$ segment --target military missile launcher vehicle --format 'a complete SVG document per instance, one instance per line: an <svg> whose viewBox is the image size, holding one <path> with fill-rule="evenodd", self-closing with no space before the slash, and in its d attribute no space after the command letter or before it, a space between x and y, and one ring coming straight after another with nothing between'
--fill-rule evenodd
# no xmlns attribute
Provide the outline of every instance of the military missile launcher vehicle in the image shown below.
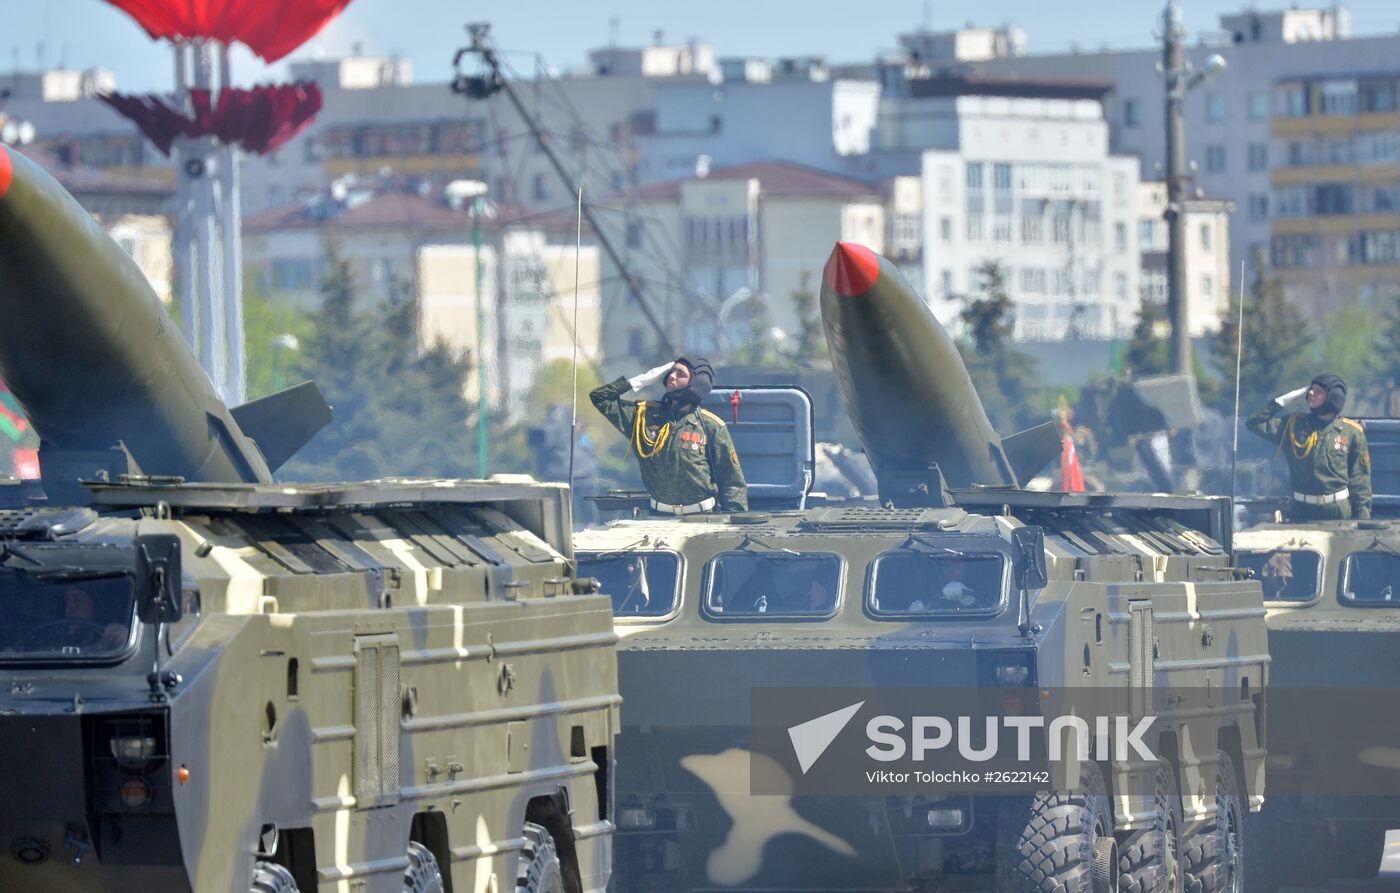
<svg viewBox="0 0 1400 893"><path fill-rule="evenodd" d="M1292 789L1308 789L1310 795L1271 799L1261 819L1273 848L1267 863L1273 870L1250 887L1266 890L1287 881L1333 877L1373 877L1380 867L1386 829L1400 827L1400 765L1375 755L1398 747L1391 723L1375 721L1387 708L1375 700L1375 691L1395 688L1394 668L1400 665L1400 419L1362 419L1372 460L1374 499L1371 520L1292 523L1283 520L1277 501L1253 501L1249 507L1272 517L1241 530L1236 539L1238 563L1253 570L1263 586L1273 667L1271 681L1301 705L1289 715L1309 713L1307 734L1292 735L1271 755L1270 773ZM1371 780L1367 796L1345 796L1347 773L1360 770ZM1324 720L1319 709L1325 704L1334 707Z"/></svg>
<svg viewBox="0 0 1400 893"><path fill-rule="evenodd" d="M298 891L580 891L605 889L609 879L614 730L620 721L610 604L572 574L570 502L564 486L521 481L386 480L355 484L278 485L270 474L329 418L329 409L310 383L231 411L224 406L132 262L41 168L0 146L0 370L42 438L42 498L25 486L0 492L0 681L0 890L279 893Z"/></svg>
<svg viewBox="0 0 1400 893"><path fill-rule="evenodd" d="M1242 820L1262 803L1264 791L1263 697L1269 673L1261 589L1231 568L1229 500L1215 498L1029 492L1017 486L1044 466L1059 444L1042 429L1003 439L993 432L952 341L889 262L858 246L839 242L825 270L822 311L838 381L879 481L881 503L827 503L810 494L809 424L799 391L716 387L711 399L739 407L727 418L757 511L740 514L624 518L576 535L580 574L597 578L613 599L625 709L619 747L614 878L620 891L757 890L1238 891L1245 854ZM1110 754L1053 776L1067 785L1001 795L994 786L965 790L944 786L838 793L803 788L813 757L762 750L757 737L768 690L810 710L811 725L834 716L817 706L825 691L887 691L916 687L931 709L969 689L987 694L1006 711L1040 718L1067 692L1135 693L1152 701L1151 761ZM862 700L838 714L858 728L878 719ZM797 724L778 736L798 751ZM839 723L821 745L841 748Z"/></svg>

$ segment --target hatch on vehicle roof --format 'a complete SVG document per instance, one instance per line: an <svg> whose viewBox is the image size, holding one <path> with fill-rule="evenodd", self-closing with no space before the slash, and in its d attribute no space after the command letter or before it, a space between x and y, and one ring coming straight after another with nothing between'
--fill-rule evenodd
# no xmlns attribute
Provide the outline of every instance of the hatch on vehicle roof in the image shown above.
<svg viewBox="0 0 1400 893"><path fill-rule="evenodd" d="M716 385L702 406L721 418L729 429L748 485L749 505L754 508L797 506L811 489L814 480L815 448L813 407L810 395L798 386L748 386Z"/></svg>
<svg viewBox="0 0 1400 893"><path fill-rule="evenodd" d="M1400 517L1400 419L1367 418L1356 420L1363 424L1371 460L1373 495L1373 514L1390 518Z"/></svg>

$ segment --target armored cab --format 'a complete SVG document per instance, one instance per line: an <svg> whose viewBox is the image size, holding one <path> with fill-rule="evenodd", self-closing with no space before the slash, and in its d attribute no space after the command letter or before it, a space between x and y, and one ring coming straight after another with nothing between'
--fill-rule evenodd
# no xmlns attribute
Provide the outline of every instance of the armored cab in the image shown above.
<svg viewBox="0 0 1400 893"><path fill-rule="evenodd" d="M1375 717L1392 714L1387 701L1400 660L1400 419L1362 419L1372 459L1374 499L1372 520L1289 523L1274 514L1275 504L1260 500L1249 507L1275 516L1238 532L1237 558L1263 584L1275 684L1292 709L1279 712L1271 772L1289 796L1273 797L1261 818L1276 849L1268 863L1278 869L1255 884L1261 889L1299 877L1318 879L1322 876L1372 877L1380 867L1386 829L1400 827L1400 774L1394 762L1376 756L1394 747L1393 730ZM1360 793L1349 777L1360 771L1369 782Z"/></svg>
<svg viewBox="0 0 1400 893"><path fill-rule="evenodd" d="M311 383L232 410L224 407L131 261L42 170L0 146L0 369L41 436L42 486L0 486L0 722L0 889L34 891L371 891L602 890L609 879L613 748L619 705L610 603L572 573L571 518L566 488L527 481L384 480L357 484L273 484L271 472L330 416Z"/></svg>
<svg viewBox="0 0 1400 893"><path fill-rule="evenodd" d="M789 487L806 451L807 420L783 422L794 395L716 386L721 398L739 392L732 433L751 488L772 497L750 514L621 519L575 536L580 575L595 577L613 600L625 710L619 752L615 878L620 890L1238 890L1244 814L1259 808L1264 794L1263 699L1269 672L1261 589L1231 568L1228 500L1179 496L1034 493L1015 487L1048 459L1043 429L1004 439L992 432L951 341L884 260L856 246L839 245L827 269L822 304L838 378L880 481L881 503L833 503ZM1153 759L1113 748L1037 762L1027 778L896 783L877 770L849 789L814 784L815 777L873 760L892 730L931 727L937 716L887 723L882 697L914 697L924 712L946 716L970 696L1014 724L1042 729L1100 698L1135 716L1153 714L1145 739ZM776 478L749 464L750 439L771 444L791 436L793 463L770 463ZM938 395L938 414L929 418L918 396Z"/></svg>

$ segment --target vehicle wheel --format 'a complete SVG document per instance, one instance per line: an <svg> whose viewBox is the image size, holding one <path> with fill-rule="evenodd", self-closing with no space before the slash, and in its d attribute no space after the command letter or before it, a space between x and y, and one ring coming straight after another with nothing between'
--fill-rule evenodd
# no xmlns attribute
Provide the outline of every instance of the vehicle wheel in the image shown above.
<svg viewBox="0 0 1400 893"><path fill-rule="evenodd" d="M517 873L516 888L517 893L564 893L562 869L557 850L551 834L543 827L532 823L525 823L523 830L523 836L526 842L521 852Z"/></svg>
<svg viewBox="0 0 1400 893"><path fill-rule="evenodd" d="M1195 832L1185 838L1183 848L1183 859L1189 890L1193 893L1244 893L1244 818L1246 809L1231 757L1222 752L1218 756L1215 795L1210 815Z"/></svg>
<svg viewBox="0 0 1400 893"><path fill-rule="evenodd" d="M1096 764L1089 763L1084 768L1080 792L1043 794L1027 799L1005 802L998 817L996 888L999 893L1116 893L1116 854L1111 808L1105 782Z"/></svg>
<svg viewBox="0 0 1400 893"><path fill-rule="evenodd" d="M1154 784L1154 795L1157 817L1152 827L1129 832L1120 843L1120 890L1124 893L1184 893L1181 848L1182 807L1174 773L1169 763L1159 762Z"/></svg>
<svg viewBox="0 0 1400 893"><path fill-rule="evenodd" d="M405 893L444 893L444 884L437 860L431 850L420 842L410 840L407 851L408 865L404 872L404 882L403 886Z"/></svg>
<svg viewBox="0 0 1400 893"><path fill-rule="evenodd" d="M254 874L249 893L300 893L295 879L287 868L277 863L262 861L256 861Z"/></svg>
<svg viewBox="0 0 1400 893"><path fill-rule="evenodd" d="M1332 874L1338 878L1357 879L1375 878L1379 872L1385 844L1385 828L1362 825L1350 829L1345 824L1338 829L1333 842L1334 854Z"/></svg>

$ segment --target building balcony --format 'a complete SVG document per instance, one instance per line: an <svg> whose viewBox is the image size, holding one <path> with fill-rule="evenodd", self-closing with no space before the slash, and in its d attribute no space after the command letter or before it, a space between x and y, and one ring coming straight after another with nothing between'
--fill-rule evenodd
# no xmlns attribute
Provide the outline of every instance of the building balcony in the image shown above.
<svg viewBox="0 0 1400 893"><path fill-rule="evenodd" d="M1302 217L1274 218L1271 222L1271 233L1275 235L1346 234L1376 230L1400 230L1400 214L1339 214L1335 215L1317 215Z"/></svg>
<svg viewBox="0 0 1400 893"><path fill-rule="evenodd" d="M1373 112L1350 115L1327 115L1317 114L1290 117L1276 116L1271 119L1271 132L1274 136L1287 138L1314 135L1338 135L1362 132L1380 132L1393 129L1400 125L1400 112Z"/></svg>

